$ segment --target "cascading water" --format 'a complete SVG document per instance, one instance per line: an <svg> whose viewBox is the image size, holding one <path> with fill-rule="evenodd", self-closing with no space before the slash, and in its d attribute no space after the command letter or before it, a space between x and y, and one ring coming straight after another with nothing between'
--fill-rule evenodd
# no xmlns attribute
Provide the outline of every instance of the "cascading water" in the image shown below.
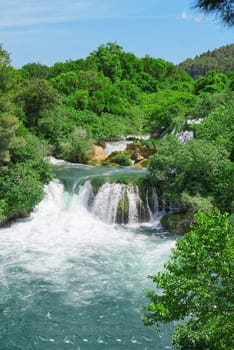
<svg viewBox="0 0 234 350"><path fill-rule="evenodd" d="M125 224L136 224L144 221L145 217L150 218L153 220L154 216L159 214L158 209L158 200L156 192L153 190L153 213L150 207L148 197L148 193L146 194L145 203L141 200L138 186L130 184L111 183L107 182L100 187L96 195L93 194L91 182L87 181L82 187L79 187L79 200L82 201L84 206L96 217L105 222L110 224L114 223Z"/></svg>
<svg viewBox="0 0 234 350"><path fill-rule="evenodd" d="M138 204L139 204L141 200L140 200L138 187L135 188L134 186L130 185L127 189L127 196L129 204L129 208L128 223L130 224L134 224L138 222L138 216L139 218L138 211Z"/></svg>
<svg viewBox="0 0 234 350"><path fill-rule="evenodd" d="M93 206L92 209L92 213L98 217L105 222L110 223L114 223L116 218L118 206L119 201L122 196L124 185L122 184L117 184L105 183L99 190L94 200Z"/></svg>
<svg viewBox="0 0 234 350"><path fill-rule="evenodd" d="M99 215L101 211L95 212L95 200L90 182L80 185L74 190L73 185L79 177L90 176L113 171L105 168L77 167L61 167L57 174L61 181L56 180L47 186L45 199L37 206L29 219L19 221L9 228L0 231L0 350L59 350L70 349L74 350L125 349L159 350L170 349L170 339L173 326L165 326L159 336L155 335L154 329L143 326L142 319L143 305L147 303L144 290L154 288L152 283L146 276L161 270L174 244L174 238L161 230L155 230L148 226L131 227L113 224L107 218L108 209L114 215L103 198L108 198L107 191L98 204L107 210L103 217ZM120 199L127 190L129 197L129 213L131 220L135 220L136 205L132 203L136 200L137 192L131 187L127 189L125 185L118 183L121 194L117 194L116 183L112 189ZM106 188L110 189L112 184L106 184ZM100 193L105 193L105 186Z"/></svg>

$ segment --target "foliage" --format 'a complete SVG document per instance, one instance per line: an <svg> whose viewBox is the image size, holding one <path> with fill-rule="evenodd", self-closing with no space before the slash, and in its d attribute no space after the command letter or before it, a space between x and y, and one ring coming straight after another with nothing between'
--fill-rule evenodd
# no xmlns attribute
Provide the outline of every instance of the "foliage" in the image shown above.
<svg viewBox="0 0 234 350"><path fill-rule="evenodd" d="M7 164L10 160L11 156L10 155L10 150L19 143L22 142L23 144L23 139L17 138L16 133L16 132L20 125L19 120L13 115L4 114L0 114L0 166L3 164Z"/></svg>
<svg viewBox="0 0 234 350"><path fill-rule="evenodd" d="M42 183L40 181L39 174L28 165L28 163L20 163L10 166L9 168L0 172L0 196L3 201L4 207L1 206L4 216L9 216L7 217L13 218L27 215L27 214L43 197Z"/></svg>
<svg viewBox="0 0 234 350"><path fill-rule="evenodd" d="M0 166L18 169L16 165L24 163L27 170L37 173L42 187L51 177L51 169L43 159L49 151L52 155L74 162L84 163L89 161L94 142L117 140L130 134L140 135L146 132L150 133L153 139L161 139L166 134L171 133L175 134L182 129L192 128L197 139L185 146L167 138L157 146L151 139L138 147L147 149L146 158L157 151L150 163L151 176L148 180L157 184L158 190L165 200L173 198L181 203L181 194L185 191L192 199L201 197L208 198L222 209L230 211L233 206L233 162L234 157L233 142L233 98L231 90L233 86L233 74L231 60L226 54L232 50L231 46L210 54L218 63L213 70L195 81L182 69L169 62L148 56L141 58L137 57L132 53L126 52L116 43L109 43L100 46L86 58L55 63L51 68L39 63L30 63L17 70L11 66L9 54L0 46ZM185 125L185 120L192 118L205 118L201 125ZM120 155L119 163L130 165L130 161L126 155ZM221 61L225 67L225 75L216 68L222 66ZM0 206L5 208L7 203L3 198Z"/></svg>
<svg viewBox="0 0 234 350"><path fill-rule="evenodd" d="M189 194L193 196L198 194L202 196L211 195L215 197L216 201L216 205L223 209L231 211L233 196L233 172L232 174L233 164L229 159L226 149L211 142L200 140L193 140L185 144L180 144L176 137L168 136L161 143L157 153L151 158L149 166L151 180L155 183L157 189L160 195L165 197L168 200L177 200L179 203L181 193L185 191ZM222 197L222 201L217 199Z"/></svg>
<svg viewBox="0 0 234 350"><path fill-rule="evenodd" d="M189 73L195 79L199 77L207 74L210 69L217 72L226 72L234 70L234 44L229 44L231 45L226 45L212 51L208 51L194 58L189 58L179 64L179 67Z"/></svg>
<svg viewBox="0 0 234 350"><path fill-rule="evenodd" d="M177 118L179 117L185 119L186 115L189 115L191 108L195 102L196 98L194 95L188 92L183 92L172 90L162 90L157 93L151 94L142 94L142 99L141 106L146 115L148 116L151 127L152 133L157 136L161 135L162 131L172 131Z"/></svg>
<svg viewBox="0 0 234 350"><path fill-rule="evenodd" d="M234 252L234 231L228 219L227 214L222 214L217 210L207 214L203 213L197 214L195 222L190 233L186 234L184 238L177 241L176 246L169 261L165 265L165 271L150 277L160 290L147 292L150 302L145 308L145 324L151 326L155 324L158 330L160 323L165 323L173 321L186 321L181 325L177 326L173 341L177 349L187 349L228 350L234 347L234 340L232 327L234 318L233 305L234 286L233 275L234 262L233 258Z"/></svg>
<svg viewBox="0 0 234 350"><path fill-rule="evenodd" d="M89 55L88 59L92 64L96 66L98 70L103 72L105 76L109 77L113 82L119 79L120 79L122 72L120 60L120 56L122 51L122 47L115 43L106 43L108 44L99 46L97 50L93 52Z"/></svg>
<svg viewBox="0 0 234 350"><path fill-rule="evenodd" d="M21 104L25 115L25 125L29 127L33 127L37 126L38 120L42 115L44 111L51 109L55 104L60 104L60 99L59 95L56 90L52 87L50 83L45 80L41 79L32 79L25 82L17 98L17 103Z"/></svg>
<svg viewBox="0 0 234 350"><path fill-rule="evenodd" d="M131 164L131 162L128 156L128 155L125 154L121 152L118 153L111 158L111 161L118 164L122 166L130 166Z"/></svg>
<svg viewBox="0 0 234 350"><path fill-rule="evenodd" d="M196 7L200 9L206 13L215 13L225 24L229 26L233 26L234 24L234 9L233 2L229 0L196 0L195 4L195 8Z"/></svg>
<svg viewBox="0 0 234 350"><path fill-rule="evenodd" d="M44 159L47 155L47 144L41 141L36 137L30 133L22 127L17 130L17 135L25 141L19 146L12 147L11 152L11 164L25 163L26 167L30 167L34 171L37 173L42 184L47 184L52 179L53 175L52 169L49 163Z"/></svg>
<svg viewBox="0 0 234 350"><path fill-rule="evenodd" d="M12 89L14 82L14 70L12 66L11 68L10 61L10 57L9 53L5 50L4 49L0 43L0 102L4 95L5 95ZM1 107L5 107L3 106L0 104Z"/></svg>
<svg viewBox="0 0 234 350"><path fill-rule="evenodd" d="M213 208L212 201L212 197L203 197L198 194L194 196L192 196L185 192L184 191L181 195L181 203L183 210L190 213L192 217L193 217L195 213L199 212L203 212L207 213L211 211Z"/></svg>
<svg viewBox="0 0 234 350"><path fill-rule="evenodd" d="M59 158L62 158L68 161L70 161L76 163L87 163L89 158L89 154L91 153L93 144L91 140L87 138L87 134L86 131L79 127L77 127L69 134L67 139L61 139L58 145L58 154Z"/></svg>
<svg viewBox="0 0 234 350"><path fill-rule="evenodd" d="M225 106L227 106L232 99L232 95L229 91L225 91L225 92L210 94L202 94L197 100L193 108L192 107L191 115L196 119L200 118L203 119L207 117L210 113L218 107Z"/></svg>
<svg viewBox="0 0 234 350"><path fill-rule="evenodd" d="M29 63L25 65L24 65L20 71L20 72L22 76L23 77L27 79L48 79L50 75L49 69L50 68L45 65L43 65L39 63Z"/></svg>
<svg viewBox="0 0 234 350"><path fill-rule="evenodd" d="M233 161L234 157L234 93L227 93L226 100L221 103L211 111L201 124L194 126L195 134L197 138L203 139L209 141L214 141L219 144L225 147L230 153L230 157ZM216 95L216 99L220 101L217 97Z"/></svg>
<svg viewBox="0 0 234 350"><path fill-rule="evenodd" d="M228 79L225 74L221 73L218 73L214 71L209 71L206 75L206 76L199 78L195 83L195 94L216 93L220 92L228 88L229 83Z"/></svg>
<svg viewBox="0 0 234 350"><path fill-rule="evenodd" d="M100 187L106 182L106 178L102 176L94 176L96 177L92 177L90 180L92 187L92 189L95 196L97 194Z"/></svg>

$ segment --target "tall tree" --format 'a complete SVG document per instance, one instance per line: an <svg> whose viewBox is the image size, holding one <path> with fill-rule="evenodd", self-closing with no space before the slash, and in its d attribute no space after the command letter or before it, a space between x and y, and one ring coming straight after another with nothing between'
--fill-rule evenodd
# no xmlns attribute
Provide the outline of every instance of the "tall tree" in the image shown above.
<svg viewBox="0 0 234 350"><path fill-rule="evenodd" d="M54 105L61 103L60 97L56 89L53 88L51 84L47 81L42 79L32 79L26 82L22 89L17 98L17 102L22 105L26 118L26 126L33 126L37 125L38 120L42 115L43 112L47 110L52 109Z"/></svg>

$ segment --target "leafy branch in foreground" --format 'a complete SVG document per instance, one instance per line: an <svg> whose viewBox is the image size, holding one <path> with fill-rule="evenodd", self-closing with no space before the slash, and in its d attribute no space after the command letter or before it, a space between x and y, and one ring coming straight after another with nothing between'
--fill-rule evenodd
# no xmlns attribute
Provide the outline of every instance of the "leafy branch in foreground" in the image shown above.
<svg viewBox="0 0 234 350"><path fill-rule="evenodd" d="M173 340L175 348L183 350L197 349L220 350L229 350L234 347L233 325L234 317L234 244L234 230L227 215L221 213L216 209L208 214L201 213L197 214L194 226L191 231L182 239L178 240L169 262L165 264L165 271L150 277L158 288L156 292L152 291L148 292L150 302L145 308L145 325L150 326L155 325L159 331L160 323L167 323L173 321L185 321L176 328Z"/></svg>
<svg viewBox="0 0 234 350"><path fill-rule="evenodd" d="M207 13L214 13L221 18L225 25L232 26L234 25L234 5L232 0L197 0L194 5L196 7Z"/></svg>

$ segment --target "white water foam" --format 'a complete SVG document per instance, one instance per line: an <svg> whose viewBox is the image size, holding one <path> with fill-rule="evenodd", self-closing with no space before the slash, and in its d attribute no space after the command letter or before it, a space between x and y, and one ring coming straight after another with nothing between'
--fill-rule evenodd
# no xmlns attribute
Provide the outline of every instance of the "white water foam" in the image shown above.
<svg viewBox="0 0 234 350"><path fill-rule="evenodd" d="M0 231L0 304L3 311L0 316L0 348L8 350L19 348L62 350L69 346L74 349L101 350L104 346L109 349L140 349L157 350L167 348L170 343L170 332L160 335L161 339L156 339L153 329L145 329L142 323L142 310L145 303L145 290L154 288L152 281L148 280L147 275L154 274L161 269L175 242L150 233L150 226L141 232L129 227L106 223L89 211L89 200L93 190L88 182L76 193L70 194L69 205L64 205L68 195L59 181L54 181L45 188L45 199L37 206L29 219L19 221L10 227Z"/></svg>
<svg viewBox="0 0 234 350"><path fill-rule="evenodd" d="M63 205L64 188L60 181L53 181L45 189L46 194L44 200L37 206L29 219L19 221L9 228L1 230L0 245L0 252L1 264L0 279L7 281L15 276L8 276L8 269L20 268L29 273L17 278L26 278L25 282L33 275L53 283L54 289L67 290L68 300L85 303L96 294L119 295L119 283L125 283L127 288L134 294L140 293L147 283L147 275L161 269L162 265L172 246L174 246L174 241L158 241L146 235L137 235L136 233L114 225L106 224L114 214L112 206L108 207L108 200L96 203L102 211L104 222L92 215L87 208L91 190L89 182L80 190L79 194L74 194L69 210L64 210ZM69 284L74 283L76 279L80 280L76 291L69 289ZM123 185L118 184L120 193ZM110 188L112 184L106 184L106 188ZM132 281L131 275L135 275ZM103 288L106 284L109 288Z"/></svg>

